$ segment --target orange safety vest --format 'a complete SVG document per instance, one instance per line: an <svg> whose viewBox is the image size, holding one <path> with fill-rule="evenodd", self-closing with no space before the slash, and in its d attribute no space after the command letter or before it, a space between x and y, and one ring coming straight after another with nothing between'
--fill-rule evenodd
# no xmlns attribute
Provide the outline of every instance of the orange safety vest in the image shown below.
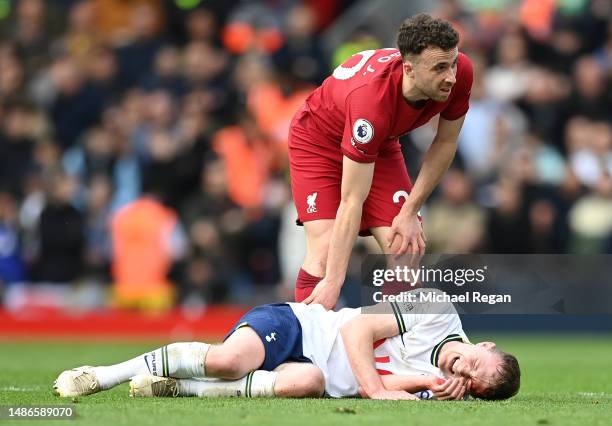
<svg viewBox="0 0 612 426"><path fill-rule="evenodd" d="M177 216L174 211L164 206L159 202L150 198L141 198L127 205L116 212L111 219L111 231L113 251L112 271L114 282L114 292L117 297L125 299L132 299L142 297L148 297L168 293L172 284L166 279L172 265L171 247L170 243L173 230L177 224Z"/></svg>
<svg viewBox="0 0 612 426"><path fill-rule="evenodd" d="M269 177L272 153L267 143L259 140L248 141L244 132L239 126L228 126L218 131L214 137L213 148L225 163L228 181L228 194L234 202L244 208L255 208L260 206L263 200L263 189Z"/></svg>

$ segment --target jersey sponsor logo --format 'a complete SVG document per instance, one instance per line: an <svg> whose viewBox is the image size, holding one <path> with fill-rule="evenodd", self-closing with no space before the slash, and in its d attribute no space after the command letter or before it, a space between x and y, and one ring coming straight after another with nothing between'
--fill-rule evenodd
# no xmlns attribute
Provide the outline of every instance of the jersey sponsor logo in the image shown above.
<svg viewBox="0 0 612 426"><path fill-rule="evenodd" d="M313 213L317 212L316 201L316 199L318 194L319 193L315 192L307 196L307 202L308 206L307 209L307 213Z"/></svg>
<svg viewBox="0 0 612 426"><path fill-rule="evenodd" d="M374 128L370 122L362 118L356 120L353 126L353 139L357 142L361 144L365 144L369 143L372 139L374 135Z"/></svg>

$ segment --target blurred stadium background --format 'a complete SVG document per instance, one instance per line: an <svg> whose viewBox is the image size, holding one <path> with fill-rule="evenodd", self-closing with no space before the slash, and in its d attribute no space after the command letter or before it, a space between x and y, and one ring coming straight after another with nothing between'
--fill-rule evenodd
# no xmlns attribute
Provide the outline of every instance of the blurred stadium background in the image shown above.
<svg viewBox="0 0 612 426"><path fill-rule="evenodd" d="M0 300L0 336L11 339L66 336L167 338L181 336L221 335L248 305L292 299L294 280L305 250L302 230L294 225L295 215L288 183L286 136L293 111L332 69L356 51L395 45L395 31L403 19L422 10L451 21L461 33L461 50L469 54L476 67L471 106L461 134L457 158L424 210L429 253L612 253L612 3L608 0L450 0L428 1L374 0L271 0L267 1L145 0L0 0ZM402 142L408 169L416 177L421 158L433 138L434 122L407 135ZM349 305L358 303L359 258L373 248L365 239L355 249L343 300ZM561 320L515 318L510 322L493 322L508 329L556 328Z"/></svg>

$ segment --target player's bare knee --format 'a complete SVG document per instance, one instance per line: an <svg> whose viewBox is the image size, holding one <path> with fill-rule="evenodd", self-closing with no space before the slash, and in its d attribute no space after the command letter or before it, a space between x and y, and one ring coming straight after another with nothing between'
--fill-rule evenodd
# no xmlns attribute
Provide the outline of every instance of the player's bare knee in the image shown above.
<svg viewBox="0 0 612 426"><path fill-rule="evenodd" d="M224 363L226 369L225 378L230 379L238 379L244 376L248 373L248 369L245 369L243 360L240 354L231 352L226 354L225 358Z"/></svg>
<svg viewBox="0 0 612 426"><path fill-rule="evenodd" d="M308 374L304 374L301 380L300 385L301 397L318 397L322 396L325 390L325 380L323 375L321 371L317 368L313 368L308 371Z"/></svg>
<svg viewBox="0 0 612 426"><path fill-rule="evenodd" d="M235 352L229 351L218 351L207 356L206 365L206 369L209 374L214 374L215 377L231 380L238 379L244 376L248 373L245 369L241 355Z"/></svg>

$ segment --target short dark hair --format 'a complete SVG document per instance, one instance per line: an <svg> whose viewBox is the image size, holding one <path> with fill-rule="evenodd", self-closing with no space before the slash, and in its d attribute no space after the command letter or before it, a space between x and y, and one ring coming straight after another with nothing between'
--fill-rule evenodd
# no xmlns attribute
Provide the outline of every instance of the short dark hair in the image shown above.
<svg viewBox="0 0 612 426"><path fill-rule="evenodd" d="M518 393L520 386L520 369L518 361L515 356L497 349L490 349L501 358L501 362L498 368L496 377L494 383L489 386L480 394L472 392L472 396L482 399L489 400L502 400L510 398Z"/></svg>
<svg viewBox="0 0 612 426"><path fill-rule="evenodd" d="M430 15L421 13L413 16L405 20L399 29L397 39L397 44L400 52L403 58L410 54L419 54L425 49L429 47L437 47L445 51L455 48L459 42L459 34L448 21L432 18Z"/></svg>

